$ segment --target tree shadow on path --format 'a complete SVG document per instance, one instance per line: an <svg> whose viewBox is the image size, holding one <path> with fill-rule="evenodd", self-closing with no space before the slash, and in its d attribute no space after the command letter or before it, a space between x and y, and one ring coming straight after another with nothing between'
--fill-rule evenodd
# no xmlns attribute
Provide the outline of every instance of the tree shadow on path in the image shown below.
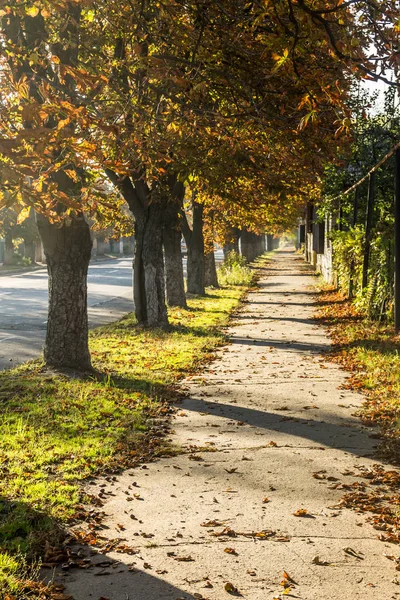
<svg viewBox="0 0 400 600"><path fill-rule="evenodd" d="M0 546L2 557L2 569L0 569L0 598L25 598L51 598L62 597L60 590L51 589L53 582L66 587L66 598L70 593L75 600L97 600L101 597L108 600L178 600L194 600L194 596L167 582L164 577L165 573L153 573L151 565L146 565L146 570L138 567L142 562L139 548L132 548L130 553L103 553L92 546L84 544L76 544L69 534L66 528L44 511L37 511L28 503L0 496ZM44 564L41 569L38 577L38 564ZM119 543L123 544L123 534L120 534ZM46 585L50 586L49 590L44 589Z"/></svg>
<svg viewBox="0 0 400 600"><path fill-rule="evenodd" d="M305 441L304 446L308 446L309 442L353 453L358 456L365 456L373 452L377 440L369 438L361 426L358 418L341 417L328 412L318 411L319 419L292 416L287 411L283 414L271 412L209 400L190 397L186 399L179 409L220 417L230 421L234 420L241 425L234 434L245 437L249 434L243 426L244 424L273 433L278 433L299 438L299 446L301 439ZM289 441L283 440L284 444L293 445Z"/></svg>

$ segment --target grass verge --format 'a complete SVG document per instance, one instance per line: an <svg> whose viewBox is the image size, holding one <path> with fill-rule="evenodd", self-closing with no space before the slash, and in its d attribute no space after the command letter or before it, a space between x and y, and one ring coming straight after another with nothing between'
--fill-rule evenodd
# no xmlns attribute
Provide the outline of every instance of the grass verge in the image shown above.
<svg viewBox="0 0 400 600"><path fill-rule="evenodd" d="M165 452L164 436L168 431L168 422L161 418L170 412L168 401L174 397L176 383L184 376L197 370L200 364L211 358L213 352L225 339L223 328L245 292L243 286L208 291L207 297L190 298L187 310L169 309L170 331L142 329L138 327L133 316L128 315L117 323L93 330L90 341L94 367L102 373L101 377L78 379L46 371L39 361L0 374L0 417L1 423L0 456L0 598L9 600L58 597L59 591L46 589L34 580L26 566L37 560L49 561L63 537L65 525L81 520L89 499L82 491L82 481L97 474L131 466Z"/></svg>
<svg viewBox="0 0 400 600"><path fill-rule="evenodd" d="M329 327L334 344L333 358L351 372L348 387L364 392L366 399L360 414L365 424L380 427L381 440L379 450L380 454L393 461L400 463L400 337L395 334L393 325L372 321L362 316L356 309L353 304L337 292L327 291L322 294L320 310L318 315Z"/></svg>
<svg viewBox="0 0 400 600"><path fill-rule="evenodd" d="M377 451L380 457L392 464L400 465L400 337L395 334L393 325L371 321L359 313L351 302L336 291L329 290L319 293L319 307L317 315L320 321L328 326L334 344L331 359L343 366L351 375L345 387L364 393L365 400L359 414L365 425L379 428L377 432L371 431L371 437L379 439ZM358 511L370 513L370 521L379 532L379 538L386 542L400 543L400 514L398 508L399 504L400 474L394 470L388 470L377 464L370 469L360 468L358 475L365 479L366 484L354 483L354 490L350 491L342 498L341 505ZM396 568L400 569L399 560Z"/></svg>

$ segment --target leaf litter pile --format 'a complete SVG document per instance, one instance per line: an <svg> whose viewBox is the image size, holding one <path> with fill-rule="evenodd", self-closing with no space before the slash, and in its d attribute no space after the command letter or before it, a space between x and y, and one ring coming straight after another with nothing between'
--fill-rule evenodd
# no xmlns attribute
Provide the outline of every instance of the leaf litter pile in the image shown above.
<svg viewBox="0 0 400 600"><path fill-rule="evenodd" d="M355 306L338 292L329 290L319 294L318 300L320 304L317 315L318 320L328 326L333 345L329 359L344 367L350 373L345 388L363 393L365 400L361 409L357 414L365 426L371 427L371 437L378 440L377 454L385 460L398 467L400 460L400 336L395 334L393 325L371 321L358 312ZM397 470L385 468L377 464L370 469L359 467L354 472L344 473L362 479L349 484L334 484L332 488L347 490L338 506L350 508L358 512L371 514L368 519L379 532L378 536L382 541L400 544L400 475ZM400 570L400 559L387 554L387 558L395 562L397 570ZM317 478L321 478L318 473L313 475Z"/></svg>

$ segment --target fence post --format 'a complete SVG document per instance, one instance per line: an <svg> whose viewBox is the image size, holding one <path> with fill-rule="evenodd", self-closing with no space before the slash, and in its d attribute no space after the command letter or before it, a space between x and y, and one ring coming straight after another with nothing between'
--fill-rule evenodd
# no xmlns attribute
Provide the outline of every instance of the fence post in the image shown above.
<svg viewBox="0 0 400 600"><path fill-rule="evenodd" d="M359 186L355 190L353 204L353 211L352 226L353 228L357 225L358 210L359 190ZM349 299L353 297L354 289L354 260L352 259L350 263L350 273L349 278L348 295Z"/></svg>
<svg viewBox="0 0 400 600"><path fill-rule="evenodd" d="M368 283L368 279L369 259L370 253L372 217L373 209L374 198L375 184L375 172L372 172L369 177L369 186L368 191L367 210L366 219L365 236L365 240L364 259L363 264L362 285L362 289L366 288Z"/></svg>
<svg viewBox="0 0 400 600"><path fill-rule="evenodd" d="M395 214L395 276L394 280L395 284L394 312L395 328L398 332L400 328L400 149L397 149L395 155L395 198L394 198Z"/></svg>
<svg viewBox="0 0 400 600"><path fill-rule="evenodd" d="M353 209L353 215L352 226L355 227L357 223L358 214L359 194L359 187L357 187L354 194Z"/></svg>
<svg viewBox="0 0 400 600"><path fill-rule="evenodd" d="M339 231L343 231L343 209L342 200L340 200L339 203L338 222L338 229Z"/></svg>

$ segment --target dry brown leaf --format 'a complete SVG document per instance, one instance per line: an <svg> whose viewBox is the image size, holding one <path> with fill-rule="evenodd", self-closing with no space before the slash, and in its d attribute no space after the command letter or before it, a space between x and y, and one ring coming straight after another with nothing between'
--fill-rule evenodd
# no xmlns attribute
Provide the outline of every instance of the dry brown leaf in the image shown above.
<svg viewBox="0 0 400 600"><path fill-rule="evenodd" d="M298 509L297 511L293 513L294 516L299 517L304 517L309 515L308 511L305 509Z"/></svg>
<svg viewBox="0 0 400 600"><path fill-rule="evenodd" d="M239 590L230 582L227 582L224 587L224 588L228 593L235 594L239 594Z"/></svg>
<svg viewBox="0 0 400 600"><path fill-rule="evenodd" d="M224 526L224 523L218 520L214 519L215 520L209 520L202 523L201 524L200 526L203 527L215 527Z"/></svg>

